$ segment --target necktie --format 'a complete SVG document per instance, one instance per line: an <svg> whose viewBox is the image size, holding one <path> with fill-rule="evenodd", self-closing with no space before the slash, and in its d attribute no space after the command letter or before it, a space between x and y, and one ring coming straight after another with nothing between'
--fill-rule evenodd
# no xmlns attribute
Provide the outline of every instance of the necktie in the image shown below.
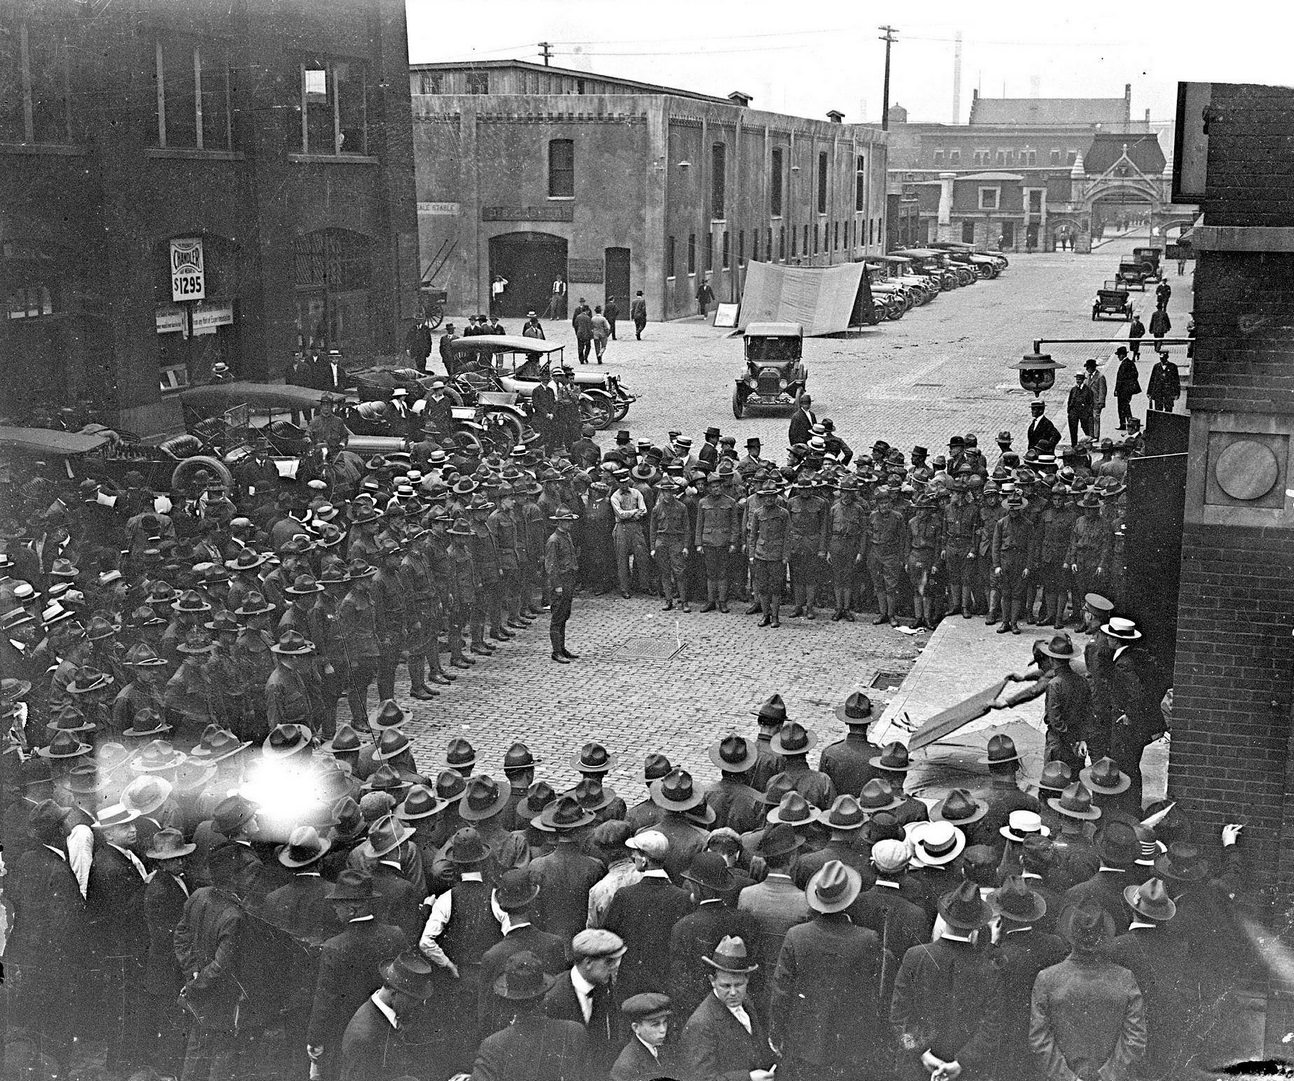
<svg viewBox="0 0 1294 1081"><path fill-rule="evenodd" d="M591 1033L596 1033L598 1037L605 1039L609 1042L611 1038L611 1026L609 1006L610 989L606 987L595 987L590 995L592 1007L588 1028Z"/></svg>

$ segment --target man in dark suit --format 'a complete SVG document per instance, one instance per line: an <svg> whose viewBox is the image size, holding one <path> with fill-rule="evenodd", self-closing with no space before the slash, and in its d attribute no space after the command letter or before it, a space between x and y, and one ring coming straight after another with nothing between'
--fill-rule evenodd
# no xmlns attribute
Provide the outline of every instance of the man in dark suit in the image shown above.
<svg viewBox="0 0 1294 1081"><path fill-rule="evenodd" d="M355 381L341 364L341 353L331 349L325 354L318 354L311 364L309 385L318 390L334 393L341 393L355 386Z"/></svg>
<svg viewBox="0 0 1294 1081"><path fill-rule="evenodd" d="M424 400L425 404L421 415L424 428L434 434L443 436L453 432L452 401L445 393L445 383L438 379L433 381L429 392Z"/></svg>
<svg viewBox="0 0 1294 1081"><path fill-rule="evenodd" d="M397 927L378 921L375 914L382 898L373 889L371 876L360 870L344 869L326 896L345 929L322 944L306 1038L311 1062L321 1063L325 1077L335 1077L340 1063L342 1039L346 1026L365 999L381 987L380 967L400 954L407 947L404 935Z"/></svg>
<svg viewBox="0 0 1294 1081"><path fill-rule="evenodd" d="M803 842L791 826L780 823L768 829L758 843L755 852L764 859L769 871L765 880L742 890L737 908L750 914L756 923L759 935L751 948L754 955L768 972L775 966L786 933L793 925L809 920L811 913L802 891L796 888L789 874L797 851Z"/></svg>
<svg viewBox="0 0 1294 1081"><path fill-rule="evenodd" d="M554 980L544 996L544 1010L549 1018L578 1022L584 1026L588 1040L588 1066L597 1077L610 1069L623 1043L623 1036L612 1008L612 985L625 952L624 942L616 935L604 929L582 930L572 941L573 967Z"/></svg>
<svg viewBox="0 0 1294 1081"><path fill-rule="evenodd" d="M494 904L504 913L503 940L490 947L481 958L477 1013L478 1026L482 1038L507 1027L511 1017L511 1001L494 992L495 983L503 973L509 958L523 952L532 953L539 959L545 971L555 977L566 970L566 944L559 937L541 930L532 923L535 902L539 894L539 887L531 881L527 869L515 868L504 873L499 879L494 891Z"/></svg>
<svg viewBox="0 0 1294 1081"><path fill-rule="evenodd" d="M862 879L858 871L835 859L825 864L806 886L806 900L815 917L789 929L773 976L769 1020L771 1043L783 1053L779 1076L798 1081L846 1081L888 1068L886 1030L887 1004L879 998L882 951L880 938L873 930L854 926L846 912L861 891Z"/></svg>
<svg viewBox="0 0 1294 1081"><path fill-rule="evenodd" d="M1027 430L1027 449L1041 448L1041 444L1046 444L1046 450L1054 449L1060 442L1060 432L1045 414L1046 404L1040 399L1036 399L1030 402L1031 414L1031 420Z"/></svg>
<svg viewBox="0 0 1294 1081"><path fill-rule="evenodd" d="M692 909L692 901L688 892L673 885L663 867L670 846L664 835L653 829L627 839L626 846L635 852L635 861L643 876L640 881L621 888L614 894L603 922L603 927L622 938L626 948L617 981L617 992L622 1000L644 992L663 992L668 986L670 934L675 924Z"/></svg>
<svg viewBox="0 0 1294 1081"><path fill-rule="evenodd" d="M836 707L835 713L848 727L846 738L822 749L817 770L830 778L837 793L858 796L867 782L875 777L885 778L885 773L869 764L872 758L880 755L881 748L867 740L868 727L874 718L871 700L865 693L855 692L849 696L843 705Z"/></svg>
<svg viewBox="0 0 1294 1081"><path fill-rule="evenodd" d="M728 937L721 941L712 954L701 959L713 970L710 974L711 991L692 1014L683 1030L680 1052L690 1078L701 1081L772 1081L775 1057L769 1044L767 1029L747 998L748 978L759 966L750 962L744 940Z"/></svg>
<svg viewBox="0 0 1294 1081"><path fill-rule="evenodd" d="M150 940L144 980L148 1008L147 1027L144 1034L149 1049L142 1060L178 1076L183 1059L184 1042L182 1012L176 1002L183 981L174 951L174 934L191 891L186 875L186 858L196 850L196 845L184 841L183 834L177 829L166 828L156 832L144 854L155 869L145 887L143 902Z"/></svg>
<svg viewBox="0 0 1294 1081"><path fill-rule="evenodd" d="M1109 914L1114 923L1117 935L1128 931L1130 916L1124 901L1124 889L1133 882L1129 874L1140 852L1140 847L1133 824L1120 819L1113 819L1104 824L1095 840L1096 851L1100 859L1100 867L1094 875L1068 889L1064 894L1063 907L1075 905L1085 900L1095 901Z"/></svg>
<svg viewBox="0 0 1294 1081"><path fill-rule="evenodd" d="M542 929L569 942L586 924L589 892L603 875L603 864L581 852L578 831L594 821L594 814L583 809L576 798L568 794L553 801L532 824L545 832L556 834L557 843L553 852L532 860L529 869L532 878L540 888L536 922Z"/></svg>
<svg viewBox="0 0 1294 1081"><path fill-rule="evenodd" d="M261 911L264 918L296 938L317 944L332 936L339 928L332 908L327 899L328 885L321 876L322 862L332 845L328 838L321 838L313 826L298 826L292 831L288 843L279 849L278 862L293 874L289 882L268 894Z"/></svg>
<svg viewBox="0 0 1294 1081"><path fill-rule="evenodd" d="M812 434L812 429L817 421L816 415L811 409L812 399L809 394L805 393L800 396L796 408L791 417L788 430L788 444L792 446L799 444L807 444Z"/></svg>
<svg viewBox="0 0 1294 1081"><path fill-rule="evenodd" d="M992 844L1000 854L1004 850L1007 840L1001 830L1007 826L1012 812L1020 810L1041 814L1041 806L1038 800L1020 789L1017 779L1020 763L1020 756L1012 739L1005 735L993 735L988 742L986 758L982 761L989 767L990 787L982 796L989 808L982 820L984 843Z"/></svg>
<svg viewBox="0 0 1294 1081"><path fill-rule="evenodd" d="M381 967L382 985L356 1011L346 1028L342 1039L340 1081L390 1081L407 1076L426 1077L425 1071L415 1054L409 1035L411 1025L434 990L432 965L417 953L406 951Z"/></svg>
<svg viewBox="0 0 1294 1081"><path fill-rule="evenodd" d="M645 993L630 997L622 1004L621 1011L633 1034L620 1053L611 1071L611 1081L654 1081L658 1078L677 1077L682 1075L682 1063L678 1062L674 1047L666 1043L672 1010L670 997L659 993Z"/></svg>
<svg viewBox="0 0 1294 1081"><path fill-rule="evenodd" d="M524 950L509 957L502 972L493 985L494 993L505 1000L514 1019L507 1028L485 1038L478 1049L471 1081L583 1081L587 1077L606 1075L591 1073L588 1067L588 1038L582 1024L570 1019L558 1019L545 1015L541 1004L556 981L534 954Z"/></svg>

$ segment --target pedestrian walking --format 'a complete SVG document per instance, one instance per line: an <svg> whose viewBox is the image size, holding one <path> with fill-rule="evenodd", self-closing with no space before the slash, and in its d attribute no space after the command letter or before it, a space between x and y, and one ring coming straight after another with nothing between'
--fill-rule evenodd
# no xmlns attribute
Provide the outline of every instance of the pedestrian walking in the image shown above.
<svg viewBox="0 0 1294 1081"><path fill-rule="evenodd" d="M1162 308L1166 308L1172 293L1172 286L1165 280L1161 280L1157 287L1155 292L1157 307Z"/></svg>
<svg viewBox="0 0 1294 1081"><path fill-rule="evenodd" d="M618 304L614 296L608 296L605 301L603 311L610 328L610 340L617 340L617 330L616 326L620 312Z"/></svg>
<svg viewBox="0 0 1294 1081"><path fill-rule="evenodd" d="M609 338L613 336L610 322L604 314L601 306L596 306L590 324L597 364L602 364Z"/></svg>
<svg viewBox="0 0 1294 1081"><path fill-rule="evenodd" d="M1133 359L1139 359L1141 340L1145 337L1146 330L1139 313L1134 315L1128 331L1128 339Z"/></svg>
<svg viewBox="0 0 1294 1081"><path fill-rule="evenodd" d="M1090 388L1086 383L1086 373L1075 373L1075 382L1068 392L1066 403L1066 417L1069 430L1071 446L1078 446L1078 434L1081 429L1085 435L1091 435L1092 393Z"/></svg>
<svg viewBox="0 0 1294 1081"><path fill-rule="evenodd" d="M631 303L630 312L631 318L634 324L636 340L641 340L643 330L648 320L646 302L642 290L638 290Z"/></svg>
<svg viewBox="0 0 1294 1081"><path fill-rule="evenodd" d="M1131 399L1142 390L1136 366L1139 342L1134 342L1132 354L1123 346L1119 346L1115 352L1119 365L1116 373L1115 394L1118 409L1119 431L1126 431L1132 419Z"/></svg>
<svg viewBox="0 0 1294 1081"><path fill-rule="evenodd" d="M509 284L508 280L500 274L495 274L492 280L491 287L490 315L496 318L501 314L501 308L505 292Z"/></svg>
<svg viewBox="0 0 1294 1081"><path fill-rule="evenodd" d="M578 358L579 363L587 365L594 338L593 314L581 298L580 304L577 308L572 318L573 327L576 335Z"/></svg>
<svg viewBox="0 0 1294 1081"><path fill-rule="evenodd" d="M1162 340L1172 329L1171 321L1165 306L1159 306L1152 315L1149 326L1149 332L1153 340L1154 348L1158 354L1161 350Z"/></svg>
<svg viewBox="0 0 1294 1081"><path fill-rule="evenodd" d="M1178 366L1170 360L1169 355L1165 350L1158 353L1158 360L1152 369L1148 380L1147 393L1151 409L1164 412L1172 412L1176 400L1181 394L1180 376Z"/></svg>
<svg viewBox="0 0 1294 1081"><path fill-rule="evenodd" d="M543 328L535 311L532 310L527 313L527 321L523 327L522 332L522 336L543 340L546 338Z"/></svg>
<svg viewBox="0 0 1294 1081"><path fill-rule="evenodd" d="M696 294L696 299L698 306L699 315L703 318L707 316L710 303L714 302L715 296L708 278L704 278L698 288Z"/></svg>

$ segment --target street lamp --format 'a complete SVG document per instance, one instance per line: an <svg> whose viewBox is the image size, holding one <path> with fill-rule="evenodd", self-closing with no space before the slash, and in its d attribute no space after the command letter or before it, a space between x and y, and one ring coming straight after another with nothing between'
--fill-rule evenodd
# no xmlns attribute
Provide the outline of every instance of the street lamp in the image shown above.
<svg viewBox="0 0 1294 1081"><path fill-rule="evenodd" d="M1019 381L1022 388L1033 393L1036 399L1043 392L1051 389L1054 384L1056 370L1066 366L1062 363L1054 361L1049 354L1037 353L1024 354L1020 361L1010 366L1019 372Z"/></svg>

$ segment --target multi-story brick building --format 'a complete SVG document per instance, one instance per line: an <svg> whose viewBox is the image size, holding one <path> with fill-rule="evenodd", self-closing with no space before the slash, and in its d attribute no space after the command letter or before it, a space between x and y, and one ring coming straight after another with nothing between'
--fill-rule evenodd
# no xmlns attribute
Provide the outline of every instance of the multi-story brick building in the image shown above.
<svg viewBox="0 0 1294 1081"><path fill-rule="evenodd" d="M448 290L451 309L484 310L495 274L507 279L501 310L509 316L546 308L557 276L593 304L615 295L623 312L635 290L643 290L653 320L695 311L695 291L707 277L718 300L738 300L750 260L821 266L858 260L885 248L885 135L876 127L843 123L839 112L819 121L755 110L744 93L716 96L518 61L482 63L414 65L411 72L422 263L429 282Z"/></svg>
<svg viewBox="0 0 1294 1081"><path fill-rule="evenodd" d="M11 413L40 398L56 405L85 394L126 427L147 433L176 422L165 388L203 377L218 360L245 378L267 379L283 369L303 340L358 353L398 350L401 321L417 310L417 256L404 11L401 0L185 0L130 0L111 4L47 0L0 7L0 281L7 304L0 328L0 376Z"/></svg>

